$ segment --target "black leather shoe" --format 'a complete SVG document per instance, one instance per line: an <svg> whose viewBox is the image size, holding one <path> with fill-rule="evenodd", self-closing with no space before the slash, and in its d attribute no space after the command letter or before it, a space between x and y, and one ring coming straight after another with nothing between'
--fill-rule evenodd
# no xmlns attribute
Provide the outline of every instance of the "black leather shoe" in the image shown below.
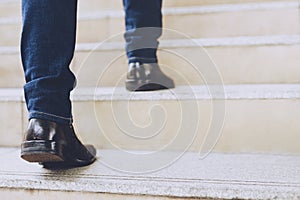
<svg viewBox="0 0 300 200"><path fill-rule="evenodd" d="M143 64L136 62L138 63L130 63L129 65L129 69L127 75L127 79L125 85L126 85L126 89L130 91L150 91L166 89L170 89L175 87L174 82L174 81L163 73L157 63L153 63Z"/></svg>
<svg viewBox="0 0 300 200"><path fill-rule="evenodd" d="M61 166L66 167L77 167L84 166L88 165L92 163L96 160L96 150L93 146L89 145L83 145L77 137L75 133L72 125L63 125L53 122L45 120L37 119L31 119L29 123L29 127L25 134L24 141L21 146L21 158L27 161L32 162L37 162L45 166L53 166L57 167Z"/></svg>

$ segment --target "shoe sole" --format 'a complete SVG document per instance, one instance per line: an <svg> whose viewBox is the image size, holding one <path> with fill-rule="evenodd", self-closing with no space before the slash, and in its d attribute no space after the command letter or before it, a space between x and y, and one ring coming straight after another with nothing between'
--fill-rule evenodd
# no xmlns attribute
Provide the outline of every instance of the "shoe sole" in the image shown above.
<svg viewBox="0 0 300 200"><path fill-rule="evenodd" d="M49 162L49 163L54 162L62 162L64 161L62 152L62 148L58 146L55 142L51 141L36 140L32 141L27 141L22 143L21 148L21 158L29 162L36 162L40 163Z"/></svg>
<svg viewBox="0 0 300 200"><path fill-rule="evenodd" d="M150 83L145 84L141 84L134 82L127 81L125 84L126 85L126 89L130 91L150 91L163 90L175 88L174 83L166 84Z"/></svg>

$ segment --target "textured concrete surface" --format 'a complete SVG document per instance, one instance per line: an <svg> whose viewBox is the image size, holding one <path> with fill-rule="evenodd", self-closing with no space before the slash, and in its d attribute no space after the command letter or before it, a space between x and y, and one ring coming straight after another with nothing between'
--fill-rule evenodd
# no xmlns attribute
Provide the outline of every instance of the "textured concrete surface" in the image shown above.
<svg viewBox="0 0 300 200"><path fill-rule="evenodd" d="M174 89L167 91L162 90L150 93L146 92L132 93L127 91L122 87L117 87L81 88L75 89L72 95L74 101L85 101L89 100L98 101L117 101L124 100L128 101L151 100L196 100L194 99L203 100L217 99L226 100L245 99L254 100L264 99L262 100L273 99L300 99L300 84L242 84L240 85L217 85L213 86L207 85L182 86L178 86Z"/></svg>
<svg viewBox="0 0 300 200"><path fill-rule="evenodd" d="M0 191L1 199L2 200L41 200L39 199L48 200L58 199L61 200L85 200L89 199L94 200L179 200L183 198L173 197L170 197L143 195L112 194L104 193L106 194L101 193L97 193L75 192L52 191L38 190L27 190L23 189L19 190L11 189L3 189ZM195 198L184 198L186 200L194 200L196 199ZM200 198L196 198L197 199L206 200L211 200L213 199Z"/></svg>
<svg viewBox="0 0 300 200"><path fill-rule="evenodd" d="M115 88L100 88L96 90L89 88L75 90L73 94L75 125L76 131L83 141L94 144L99 148L109 149L114 148L145 150L154 150L163 148L169 151L189 148L190 151L205 151L203 143L213 146L217 141L214 152L257 152L280 153L300 153L299 139L300 127L299 121L300 115L300 85L284 85L228 85L224 87L225 92L222 98L222 91L215 90L217 99L225 98L225 118L222 117L221 107L218 113L214 113L214 102L210 100L211 96L205 86L178 87L174 90L151 93L129 93L123 87ZM12 146L16 147L20 145L22 133L27 125L27 112L23 102L21 89L1 89L0 94L0 105L3 109L0 115L1 122L0 127L0 145ZM224 119L224 126L219 135L208 133L216 122L211 116L220 116L219 121ZM212 143L204 137L208 135L216 137ZM20 122L6 120L6 116L16 119ZM200 124L199 129L195 129L197 122Z"/></svg>
<svg viewBox="0 0 300 200"><path fill-rule="evenodd" d="M266 2L264 1L259 3L249 3L203 6L190 6L186 5L181 7L172 8L164 7L164 28L178 31L194 38L213 37L223 37L269 35L299 34L299 1ZM79 4L78 27L77 41L80 43L93 42L99 42L107 39L116 34L121 34L125 31L124 13L121 9L105 11L101 10L101 6L93 5L87 0L88 8L83 4ZM12 45L17 45L19 41L19 34L21 30L21 12L16 12L15 16L0 17L0 35L1 37L0 44L5 46ZM183 34L171 34L165 29L162 39L183 38ZM119 37L118 40L123 41L123 37ZM188 22L193 21L193 23Z"/></svg>
<svg viewBox="0 0 300 200"><path fill-rule="evenodd" d="M161 170L145 173L129 173L123 170L129 167L147 171L153 163L162 163L162 158L166 158L177 153L175 152L160 152L156 160L151 160L154 162L140 162L152 152L130 152L127 156L123 156L123 152L107 150L102 150L98 152L98 161L91 166L87 167L69 170L59 170L51 171L43 168L36 164L29 164L19 158L19 149L12 149L2 148L0 151L0 161L1 165L0 170L0 194L9 194L10 188L12 194L21 193L30 190L30 193L43 195L44 190L49 192L53 191L83 192L80 197L89 197L89 194L101 193L102 195L109 194L113 194L142 195L147 196L149 195L171 197L190 197L224 199L278 199L295 200L300 199L300 155L232 154L210 154L205 158L200 159L200 155L195 153L186 153L180 158L178 157L171 162L161 166ZM135 161L131 160L131 155L140 155L140 161ZM112 164L117 164L114 170Z"/></svg>
<svg viewBox="0 0 300 200"><path fill-rule="evenodd" d="M209 100L213 99L228 100L238 100L242 99L255 100L274 100L293 99L295 100L300 99L300 84L238 84L236 85L204 85L182 86L178 86L174 89L170 90L164 90L153 92L143 92L135 93L129 92L123 87L101 87L95 88L93 87L77 88L71 93L71 98L74 102L89 101L117 101L128 100L132 101L163 100ZM23 89L19 88L0 88L0 102L24 102Z"/></svg>
<svg viewBox="0 0 300 200"><path fill-rule="evenodd" d="M225 84L258 84L299 83L300 77L300 68L297 66L300 61L298 54L300 50L300 36L296 35L283 35L285 36L251 37L217 38L205 39L183 40L173 40L161 41L161 48L159 52L160 63L164 72L175 79L176 85L200 85L205 83L209 76L202 73L210 70L212 75L216 74L215 70L217 70ZM123 86L126 75L126 68L127 64L126 57L124 53L124 44L120 42L108 42L99 46L94 50L98 43L86 44L78 44L76 53L72 63L71 68L77 76L78 80L78 87L113 86ZM23 73L21 67L19 52L17 47L0 47L0 57L3 61L0 64L0 70L3 75L0 80L0 87L17 87L21 88L24 84Z"/></svg>

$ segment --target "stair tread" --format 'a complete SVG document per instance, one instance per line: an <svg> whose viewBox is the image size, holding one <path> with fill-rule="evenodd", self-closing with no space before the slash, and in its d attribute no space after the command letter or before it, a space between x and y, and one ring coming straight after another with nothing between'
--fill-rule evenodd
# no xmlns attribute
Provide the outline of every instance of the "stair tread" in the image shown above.
<svg viewBox="0 0 300 200"><path fill-rule="evenodd" d="M199 47L213 47L236 46L249 46L272 45L296 45L300 44L300 35L272 35L268 36L249 36L231 37L209 38L198 38L182 39L160 40L160 48L176 48ZM124 41L117 42L107 41L104 41L96 43L78 43L76 46L76 51L90 51L95 50L99 51L116 50L124 50L124 45L125 45ZM19 47L15 46L0 46L0 55L19 54Z"/></svg>
<svg viewBox="0 0 300 200"><path fill-rule="evenodd" d="M143 159L143 163L138 167L143 173L143 169L148 170L148 161L154 161L146 158L142 155L151 155L151 152L142 152L135 151L128 154L115 150L99 150L98 155L99 159L93 165L81 169L52 171L43 168L36 164L29 164L19 158L19 149L11 148L0 148L1 161L0 174L0 188L24 189L66 191L77 191L122 194L157 195L161 196L184 197L219 198L258 199L300 199L300 155L294 155L250 154L227 154L211 153L206 158L197 153L186 153L179 158L180 153L170 152L152 152L152 154L156 154L156 159L163 159L167 157L174 158L174 162L167 165L162 165L161 170L152 172L136 174L126 172L124 169L133 169L136 167L129 164L137 163L139 159ZM124 164L117 169L113 169L113 160ZM142 156L133 161L133 154ZM158 170L153 164L153 170Z"/></svg>
<svg viewBox="0 0 300 200"><path fill-rule="evenodd" d="M300 44L300 35L271 35L269 36L249 36L231 37L209 38L197 38L181 39L161 40L159 48L178 48L199 47L217 47L234 46L232 47L241 46L249 46L272 45L295 45ZM119 42L103 41L105 42L91 43L81 43L77 44L76 49L78 51L90 51L95 50L99 51L112 50L123 50L125 45L124 41ZM7 49L12 51L18 49L15 47L6 47ZM2 52L0 47L0 53Z"/></svg>
<svg viewBox="0 0 300 200"><path fill-rule="evenodd" d="M300 99L300 84L240 84L235 85L228 85L210 86L202 85L182 86L178 86L174 89L151 92L137 92L135 93L129 92L123 87L99 87L95 88L87 87L76 88L71 95L72 100L77 101L99 101L122 100L183 100L196 99L200 100L219 99L233 100L234 99L263 99L261 100L270 99ZM0 101L24 101L23 93L23 89L19 88L0 88Z"/></svg>
<svg viewBox="0 0 300 200"><path fill-rule="evenodd" d="M271 36L257 36L205 38L183 39L161 40L158 55L161 64L166 74L173 77L175 81L178 85L186 84L187 80L192 84L203 84L203 78L196 70L211 69L218 69L220 74L223 78L224 83L229 84L254 84L299 83L299 58L298 54L300 46L300 35L273 35ZM78 78L78 86L91 87L95 86L99 80L99 76L101 75L102 86L114 86L119 79L124 75L127 63L125 53L125 46L124 42L105 41L96 43L77 43L75 55L70 67L74 71ZM6 75L0 80L0 87L22 87L24 84L24 80L19 78L24 75L21 68L20 49L18 46L0 46L0 55L3 61L0 67L0 72Z"/></svg>
<svg viewBox="0 0 300 200"><path fill-rule="evenodd" d="M299 8L300 2L296 1L275 1L273 2L256 2L224 4L208 5L193 6L173 7L163 7L163 15L177 15L198 14L220 13L225 12L248 11L255 10L265 10L280 9ZM104 19L105 18L124 18L124 10L101 10L103 11L91 12L86 12L88 11L78 13L78 20ZM21 16L20 12L15 14L19 17L12 16L6 17L0 17L0 24L12 24L21 22Z"/></svg>
<svg viewBox="0 0 300 200"><path fill-rule="evenodd" d="M290 1L288 2L266 2L252 3L224 4L217 5L199 6L170 7L164 8L162 11L164 15L177 15L198 14L203 14L223 12L249 11L254 10L265 10L278 9L299 8L300 2L296 1ZM124 12L121 10L111 10L109 11L102 11L90 13L79 13L79 20L101 19L102 18L117 18L124 17Z"/></svg>

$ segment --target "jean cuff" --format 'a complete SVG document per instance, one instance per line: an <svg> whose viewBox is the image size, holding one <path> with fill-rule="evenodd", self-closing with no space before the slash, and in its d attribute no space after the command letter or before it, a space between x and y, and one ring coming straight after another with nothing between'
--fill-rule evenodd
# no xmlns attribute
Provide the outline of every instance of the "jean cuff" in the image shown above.
<svg viewBox="0 0 300 200"><path fill-rule="evenodd" d="M29 113L29 120L33 118L37 119L41 119L51 121L56 123L61 124L69 125L73 123L73 119L72 117L68 118L60 116L54 115L55 114L46 113L37 111L33 111Z"/></svg>
<svg viewBox="0 0 300 200"><path fill-rule="evenodd" d="M153 58L137 57L132 57L128 59L128 63L130 63L128 64L138 62L141 63L156 63L158 62L157 58Z"/></svg>

